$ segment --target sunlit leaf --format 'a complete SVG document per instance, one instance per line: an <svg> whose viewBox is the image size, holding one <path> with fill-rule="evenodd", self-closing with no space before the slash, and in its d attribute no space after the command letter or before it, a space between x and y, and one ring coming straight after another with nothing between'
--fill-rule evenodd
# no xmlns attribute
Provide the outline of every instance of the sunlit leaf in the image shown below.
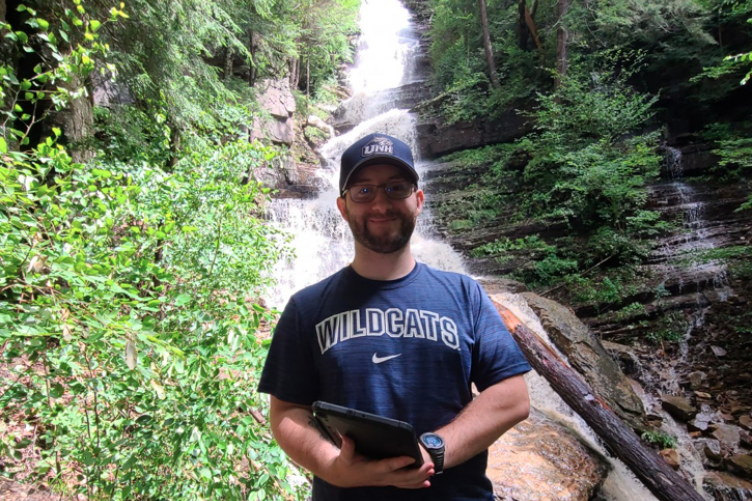
<svg viewBox="0 0 752 501"><path fill-rule="evenodd" d="M128 339L125 346L125 357L127 366L132 370L135 370L138 360L138 352L136 346L134 342Z"/></svg>

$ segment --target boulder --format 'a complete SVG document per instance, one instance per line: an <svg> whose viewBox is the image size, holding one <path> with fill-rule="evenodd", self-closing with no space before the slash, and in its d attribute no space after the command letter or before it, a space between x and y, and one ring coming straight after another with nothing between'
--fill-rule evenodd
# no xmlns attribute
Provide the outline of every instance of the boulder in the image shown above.
<svg viewBox="0 0 752 501"><path fill-rule="evenodd" d="M752 484L733 475L723 472L709 472L704 476L703 486L713 497L713 501L748 501L752 500Z"/></svg>
<svg viewBox="0 0 752 501"><path fill-rule="evenodd" d="M268 187L280 190L273 197L278 198L312 198L326 188L326 181L315 174L320 166L313 164L308 164L304 162L297 162L288 154L281 154L270 163L262 165L253 169L253 178Z"/></svg>
<svg viewBox="0 0 752 501"><path fill-rule="evenodd" d="M255 117L251 133L251 139L266 139L275 143L291 145L295 138L295 126L293 115L296 109L294 97L290 89L288 79L284 78L279 80L269 79L263 81L259 86L259 94L258 102L262 111L261 115Z"/></svg>
<svg viewBox="0 0 752 501"><path fill-rule="evenodd" d="M726 459L726 464L728 469L739 474L747 479L752 479L752 455L746 454L735 454Z"/></svg>
<svg viewBox="0 0 752 501"><path fill-rule="evenodd" d="M634 390L630 382L597 339L590 331L574 314L571 310L556 302L544 298L532 293L523 293L522 295L541 320L542 325L557 348L564 353L572 367L576 369L602 398L606 400L614 411L634 428L642 428L644 420L644 408L641 400Z"/></svg>
<svg viewBox="0 0 752 501"><path fill-rule="evenodd" d="M685 398L681 396L667 395L661 395L662 408L665 410L675 418L683 422L688 422L698 413L697 409Z"/></svg>
<svg viewBox="0 0 752 501"><path fill-rule="evenodd" d="M707 378L707 374L702 371L694 371L687 375L690 383L690 387L694 390L696 390L702 387Z"/></svg>
<svg viewBox="0 0 752 501"><path fill-rule="evenodd" d="M744 431L740 431L740 442L743 447L750 449L752 449L752 438L749 433L748 433Z"/></svg>
<svg viewBox="0 0 752 501"><path fill-rule="evenodd" d="M723 449L730 451L737 451L740 441L740 429L736 426L724 424L711 425L712 432L711 435L719 441Z"/></svg>
<svg viewBox="0 0 752 501"><path fill-rule="evenodd" d="M604 480L608 471L605 460L597 453L584 444L565 427L550 420L533 409L529 418L506 433L490 447L487 474L494 484L496 499L507 501L583 501L591 499Z"/></svg>
<svg viewBox="0 0 752 501"><path fill-rule="evenodd" d="M700 412L696 414L693 419L688 422L687 426L690 431L701 431L703 432L708 430L710 423L724 423L723 418L706 403L702 403L700 406Z"/></svg>
<svg viewBox="0 0 752 501"><path fill-rule="evenodd" d="M680 466L680 461L678 452L674 449L662 449L659 453L674 470L678 470Z"/></svg>
<svg viewBox="0 0 752 501"><path fill-rule="evenodd" d="M290 89L288 78L277 79L267 79L260 83L258 87L260 92L258 102L262 109L266 110L269 114L275 117L285 119L297 110L294 97Z"/></svg>
<svg viewBox="0 0 752 501"><path fill-rule="evenodd" d="M713 461L720 461L723 457L720 443L717 439L709 438L702 438L697 441L698 446L702 447L702 451L707 458Z"/></svg>
<svg viewBox="0 0 752 501"><path fill-rule="evenodd" d="M739 423L741 427L747 430L752 430L752 417L748 415L742 415L739 419Z"/></svg>
<svg viewBox="0 0 752 501"><path fill-rule="evenodd" d="M617 361L624 372L630 375L638 373L641 366L641 363L634 349L626 345L608 341L601 341L602 345L611 356Z"/></svg>

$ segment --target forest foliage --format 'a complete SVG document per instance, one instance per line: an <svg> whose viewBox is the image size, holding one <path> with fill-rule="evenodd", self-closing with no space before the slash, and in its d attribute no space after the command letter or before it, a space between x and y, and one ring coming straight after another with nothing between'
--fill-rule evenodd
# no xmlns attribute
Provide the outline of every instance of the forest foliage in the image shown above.
<svg viewBox="0 0 752 501"><path fill-rule="evenodd" d="M459 152L447 158L471 166L485 165L478 184L463 207L447 203L438 210L451 220L450 230L459 231L508 219L566 228L568 235L550 242L536 242L525 249L533 255L533 264L517 271L514 277L544 288L566 281L575 290L592 285L581 274L604 261L615 267L634 265L646 256L651 240L677 224L646 208L648 185L656 181L665 161L666 123L680 123L699 140L711 141L721 161L716 179L749 184L749 152L752 128L741 102L748 102L750 64L752 2L745 0L647 0L571 1L562 16L560 0L490 0L486 1L498 86L493 84L486 55L479 2L470 0L432 0L433 12L431 58L436 70L435 80L441 93L436 110L448 123L478 119L488 120L518 108L527 118L532 130L513 142L484 149ZM510 259L507 249L527 243L502 240L476 248L475 255ZM608 284L602 283L599 291L586 293L607 295ZM564 57L566 73L557 72ZM562 47L561 30L566 31L566 45Z"/></svg>
<svg viewBox="0 0 752 501"><path fill-rule="evenodd" d="M251 175L277 156L277 148L247 140L247 127L258 114L255 85L266 77L287 77L296 93L313 98L335 79L339 65L352 59L350 37L356 30L357 0L253 1L135 1L113 5L77 0L54 2L40 1L2 3L1 13L0 118L0 418L0 474L7 479L49 483L55 491L97 499L298 499L304 496L291 465L274 441L263 419L266 402L256 393L256 381L267 352L269 326L276 313L263 306L263 295L272 281L271 267L285 251L286 237L263 219L270 192ZM94 87L114 90L117 99L106 107L90 107Z"/></svg>
<svg viewBox="0 0 752 501"><path fill-rule="evenodd" d="M266 168L277 148L247 140L248 125L259 116L257 85L266 78L287 78L298 98L306 103L329 97L340 65L351 60L359 0L132 0L110 4L95 0L0 0L0 457L0 475L8 479L49 482L56 491L100 499L303 499L294 471L263 423L264 403L255 392L256 379L266 354L268 325L274 315L261 302L274 263L285 251L285 238L262 220L270 192L253 179L252 171ZM667 96L682 95L697 109L720 121L715 110L737 97L750 70L752 2L743 0L572 0L563 19L554 0L486 0L489 30L499 87L492 86L476 0L431 0L431 58L441 95L439 112L446 122L495 117L513 106L525 110L534 128L517 142L455 154L462 163L486 165L481 188L465 201L454 230L491 221L512 204L517 218L567 225L588 240L549 243L536 238L492 242L474 252L480 256L522 250L536 256L537 264L522 277L532 284L581 283L581 271L607 258L630 264L646 252L643 241L667 225L644 207L646 185L657 176L661 160L656 122ZM702 132L715 146L728 179L748 179L752 141L744 124L718 123ZM567 74L553 72L562 56L557 36L561 28L568 31ZM617 298L623 288L620 276L611 278L597 293ZM108 107L91 106L93 89L106 89L114 95ZM512 200L506 194L509 186L520 187Z"/></svg>

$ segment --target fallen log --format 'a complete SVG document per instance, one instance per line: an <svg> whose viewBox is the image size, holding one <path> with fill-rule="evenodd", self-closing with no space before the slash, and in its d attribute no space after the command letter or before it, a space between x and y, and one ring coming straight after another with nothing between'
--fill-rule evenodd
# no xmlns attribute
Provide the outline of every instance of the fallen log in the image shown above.
<svg viewBox="0 0 752 501"><path fill-rule="evenodd" d="M625 463L655 496L662 501L705 501L702 495L669 466L656 452L643 444L633 430L621 421L604 400L594 393L590 386L532 331L528 328L508 309L494 301L495 305L508 329L515 339L533 368L548 381L553 388L572 409L579 414L602 440L610 452Z"/></svg>

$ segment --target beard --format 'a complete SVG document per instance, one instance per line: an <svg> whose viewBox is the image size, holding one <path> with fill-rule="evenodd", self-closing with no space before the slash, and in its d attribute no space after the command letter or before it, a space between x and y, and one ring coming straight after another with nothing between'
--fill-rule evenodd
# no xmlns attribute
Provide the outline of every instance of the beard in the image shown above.
<svg viewBox="0 0 752 501"><path fill-rule="evenodd" d="M400 250L408 244L416 226L417 218L417 214L407 214L395 211L388 211L384 216L391 218L396 218L399 222L399 229L394 233L389 233L382 235L377 235L370 231L367 225L367 215L359 218L348 213L348 223L353 234L354 239L360 244L371 251L383 254L389 254Z"/></svg>

